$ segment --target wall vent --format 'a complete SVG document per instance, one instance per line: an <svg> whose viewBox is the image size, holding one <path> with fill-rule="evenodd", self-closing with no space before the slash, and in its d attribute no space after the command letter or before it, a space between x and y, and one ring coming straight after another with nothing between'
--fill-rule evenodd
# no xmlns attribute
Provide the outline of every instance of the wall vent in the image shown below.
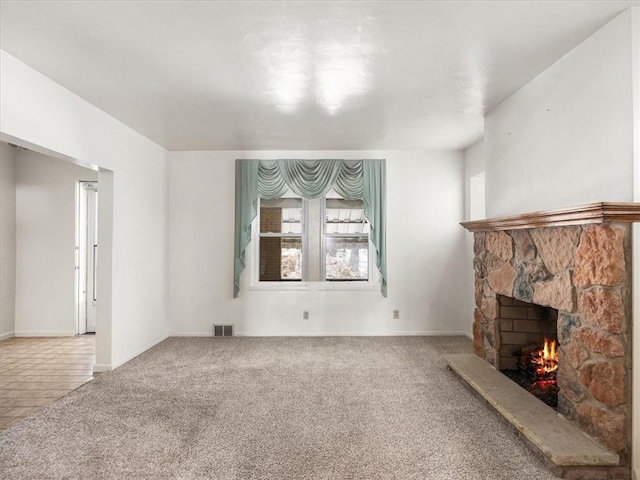
<svg viewBox="0 0 640 480"><path fill-rule="evenodd" d="M213 336L216 337L229 337L233 336L233 325L232 325L213 324Z"/></svg>

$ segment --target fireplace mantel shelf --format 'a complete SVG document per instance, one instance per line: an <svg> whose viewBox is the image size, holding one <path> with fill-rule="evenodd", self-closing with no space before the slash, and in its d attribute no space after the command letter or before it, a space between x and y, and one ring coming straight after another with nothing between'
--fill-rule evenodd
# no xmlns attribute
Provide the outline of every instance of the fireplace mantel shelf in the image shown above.
<svg viewBox="0 0 640 480"><path fill-rule="evenodd" d="M471 221L460 223L464 228L471 232L492 231L526 229L545 227L590 224L619 223L627 223L640 222L640 203L629 203L600 202L555 210L535 212L518 215Z"/></svg>

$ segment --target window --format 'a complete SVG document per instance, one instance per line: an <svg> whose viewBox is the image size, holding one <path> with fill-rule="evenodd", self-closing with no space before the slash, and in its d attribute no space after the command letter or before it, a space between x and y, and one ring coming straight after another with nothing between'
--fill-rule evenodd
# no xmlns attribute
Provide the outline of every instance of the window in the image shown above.
<svg viewBox="0 0 640 480"><path fill-rule="evenodd" d="M275 200L264 200L260 201L259 270L259 281L302 281L303 277L303 206L301 198L287 198Z"/></svg>
<svg viewBox="0 0 640 480"><path fill-rule="evenodd" d="M327 195L333 197L308 200L297 198L283 198L275 200L260 200L259 215L259 233L257 237L256 255L258 266L258 273L254 278L260 283L287 282L292 286L290 282L297 282L301 287L303 282L357 282L368 283L370 276L370 255L369 224L365 217L363 201L350 201L340 198L332 191Z"/></svg>
<svg viewBox="0 0 640 480"><path fill-rule="evenodd" d="M362 200L354 201L330 198L325 200L324 219L324 281L368 281L369 275L369 225L364 216L364 206Z"/></svg>
<svg viewBox="0 0 640 480"><path fill-rule="evenodd" d="M249 261L253 267L252 287L268 290L275 284L277 288L286 283L291 290L307 290L311 288L322 290L344 289L345 284L352 285L349 289L369 289L378 284L383 297L387 297L386 234L386 183L385 160L344 160L332 159L310 160L289 159L267 160L237 159L235 171L235 208L233 294L235 299L239 295L241 274ZM363 199L356 203L346 202L346 198ZM280 200L258 202L260 198ZM306 285L306 281L319 283L315 286ZM254 253L247 258L247 249Z"/></svg>

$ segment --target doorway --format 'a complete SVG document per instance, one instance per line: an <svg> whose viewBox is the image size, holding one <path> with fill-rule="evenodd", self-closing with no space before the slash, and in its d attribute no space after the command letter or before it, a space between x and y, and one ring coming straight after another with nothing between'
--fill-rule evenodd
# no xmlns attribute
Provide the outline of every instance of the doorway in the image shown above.
<svg viewBox="0 0 640 480"><path fill-rule="evenodd" d="M76 334L96 333L98 244L98 183L94 181L79 181L77 185L76 244L77 299Z"/></svg>

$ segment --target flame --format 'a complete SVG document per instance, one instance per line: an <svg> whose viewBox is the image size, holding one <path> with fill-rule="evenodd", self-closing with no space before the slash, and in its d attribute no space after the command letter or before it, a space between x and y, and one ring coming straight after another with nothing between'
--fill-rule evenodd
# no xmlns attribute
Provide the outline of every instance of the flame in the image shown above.
<svg viewBox="0 0 640 480"><path fill-rule="evenodd" d="M532 353L532 363L539 366L536 369L536 374L540 376L544 376L557 370L558 366L558 355L556 347L556 340L550 341L545 337L543 348L537 351Z"/></svg>

